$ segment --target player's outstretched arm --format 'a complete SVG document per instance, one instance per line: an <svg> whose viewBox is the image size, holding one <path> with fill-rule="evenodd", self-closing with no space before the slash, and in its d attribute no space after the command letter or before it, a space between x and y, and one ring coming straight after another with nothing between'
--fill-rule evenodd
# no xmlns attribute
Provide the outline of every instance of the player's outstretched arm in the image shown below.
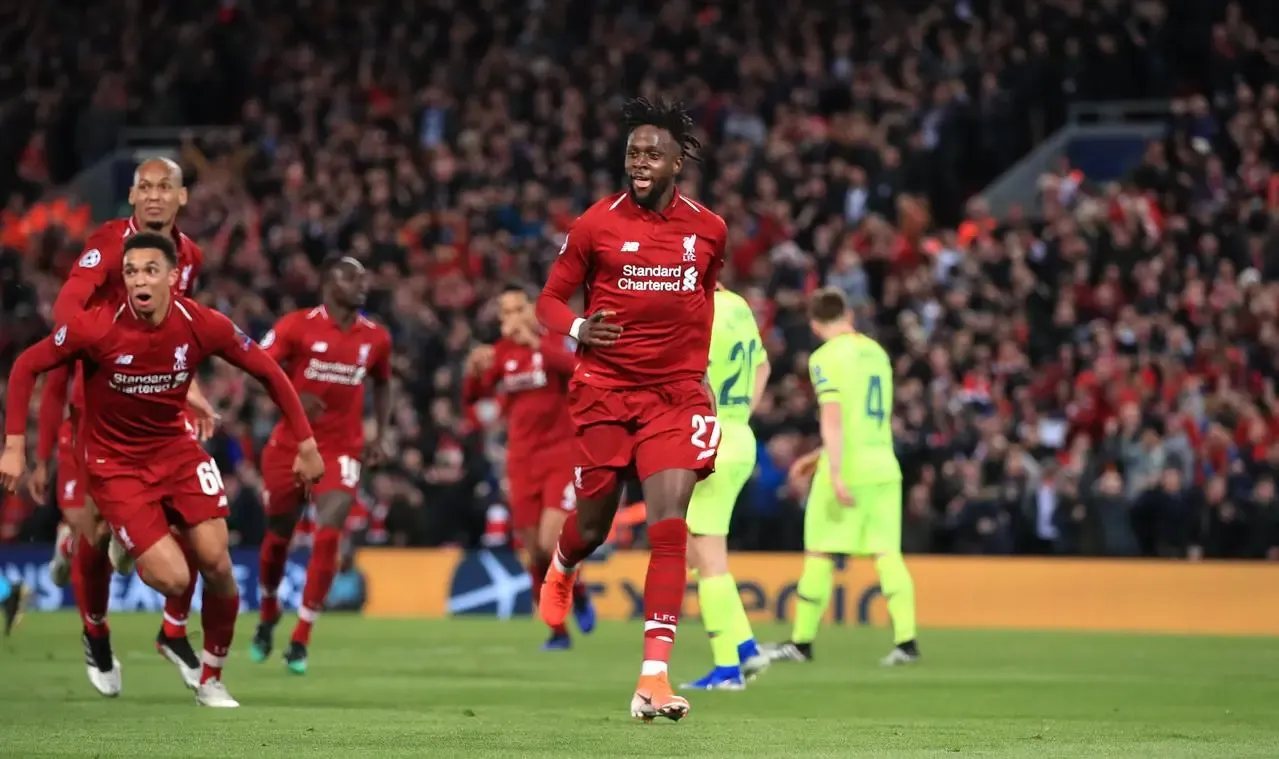
<svg viewBox="0 0 1279 759"><path fill-rule="evenodd" d="M36 462L49 462L55 449L60 428L64 419L68 396L68 385L71 374L70 365L56 366L45 374L39 403L38 432Z"/></svg>
<svg viewBox="0 0 1279 759"><path fill-rule="evenodd" d="M71 363L79 353L79 341L69 337L67 326L62 326L51 336L45 338L23 351L13 365L10 372L6 408L4 453L0 456L0 487L14 493L25 469L26 430L29 418L29 409L37 378L43 373L57 366Z"/></svg>
<svg viewBox="0 0 1279 759"><path fill-rule="evenodd" d="M300 398L281 367L261 348L224 316L212 310L202 308L205 318L199 325L210 341L210 353L220 357L251 375L265 386L271 398L280 410L296 439L313 443L313 432Z"/></svg>

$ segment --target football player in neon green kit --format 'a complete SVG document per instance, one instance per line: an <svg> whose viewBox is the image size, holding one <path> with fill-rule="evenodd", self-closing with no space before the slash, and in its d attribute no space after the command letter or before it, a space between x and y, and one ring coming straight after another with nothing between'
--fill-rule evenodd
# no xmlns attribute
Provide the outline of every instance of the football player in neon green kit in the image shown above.
<svg viewBox="0 0 1279 759"><path fill-rule="evenodd" d="M823 344L809 357L810 373L819 406L822 449L800 460L792 469L793 479L813 478L805 513L805 555L803 572L798 585L792 640L768 650L773 660L809 661L813 656L812 645L833 588L834 555L872 556L894 629L895 648L881 661L888 666L913 662L920 658L916 641L914 584L901 555L902 473L893 448L891 417L893 405L893 366L886 352L876 341L856 331L844 294L833 287L814 292L809 307L810 327Z"/></svg>
<svg viewBox="0 0 1279 759"><path fill-rule="evenodd" d="M748 422L766 386L770 368L754 314L745 299L719 286L715 293L708 377L715 399L721 434L714 473L696 486L686 515L689 531L688 562L698 577L698 594L704 626L710 636L714 667L708 675L683 687L699 689L742 689L747 679L765 668L770 660L759 651L735 582L728 568L726 540L736 499L753 474L756 460L756 440Z"/></svg>

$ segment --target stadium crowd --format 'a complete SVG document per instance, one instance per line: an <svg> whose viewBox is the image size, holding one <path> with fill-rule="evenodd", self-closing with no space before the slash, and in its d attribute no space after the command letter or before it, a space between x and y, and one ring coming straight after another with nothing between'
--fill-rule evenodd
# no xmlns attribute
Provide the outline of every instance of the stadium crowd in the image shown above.
<svg viewBox="0 0 1279 759"><path fill-rule="evenodd" d="M685 169L680 188L726 217L732 238L725 280L755 307L775 370L756 423L761 443L757 477L739 505L731 543L742 549L798 549L803 498L786 484L787 466L816 443L816 419L805 359L815 346L804 315L805 293L822 283L840 286L857 309L858 324L899 357L895 425L906 481L904 544L909 551L1279 558L1279 423L1275 417L1279 304L1279 90L1273 82L1279 47L1250 3L1084 0L828 3L818 10L752 1L710 6L671 1L655 14L635 3L568 0L345 4L316 0L302 16L287 2L227 3L209 17L193 4L102 3L97 24L52 5L22 3L5 28L34 30L12 46L28 64L2 68L6 212L0 268L0 368L47 329L49 306L79 246L72 225L19 226L35 200L112 149L125 126L193 127L179 141L192 199L178 222L209 256L197 295L258 337L286 310L313 303L319 260L332 249L350 251L376 275L368 310L394 332L397 461L366 478L363 540L399 544L478 543L493 525L502 490L501 433L495 406L460 404L460 370L471 347L497 337L494 297L510 279L538 287L575 212L622 185L621 134L614 111L621 95L675 96L692 106L708 148ZM1172 98L1168 130L1123 183L1094 187L1066 167L1042 179L1042 218L991 218L977 192L1061 124L1074 101ZM255 459L275 420L268 399L236 373L213 368L204 380L225 421L214 443L241 540L253 544L263 531ZM52 531L37 517L12 536ZM172 45L137 44L162 33Z"/></svg>

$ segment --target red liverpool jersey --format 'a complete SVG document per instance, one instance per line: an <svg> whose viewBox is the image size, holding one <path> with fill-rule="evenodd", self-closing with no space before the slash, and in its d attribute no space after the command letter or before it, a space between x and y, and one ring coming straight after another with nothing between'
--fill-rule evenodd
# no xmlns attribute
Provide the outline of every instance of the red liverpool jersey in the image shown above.
<svg viewBox="0 0 1279 759"><path fill-rule="evenodd" d="M507 422L507 447L509 461L527 459L548 452L557 454L572 440L573 428L567 409L567 381L572 375L577 362L571 338L547 333L541 335L538 347L532 347L504 338L494 344L494 363L485 373L469 375L463 388L466 402L473 403L485 397L496 395L500 397Z"/></svg>
<svg viewBox="0 0 1279 759"><path fill-rule="evenodd" d="M570 334L576 317L567 302L581 286L585 288L586 316L601 311L616 311L612 321L624 329L616 344L607 348L582 347L575 377L584 384L607 388L641 387L688 379L700 381L705 376L709 349L715 285L724 257L727 229L722 218L676 191L669 205L661 213L642 208L626 192L603 199L586 211L572 226L537 303L537 318L556 334Z"/></svg>
<svg viewBox="0 0 1279 759"><path fill-rule="evenodd" d="M6 434L24 434L27 407L37 374L58 365L79 361L85 366L84 453L87 458L128 462L161 457L173 440L190 437L183 414L194 369L208 356L220 356L263 381L297 435L311 436L302 406L280 368L224 315L185 298L174 300L164 319L156 326L135 314L127 304L113 311L101 307L56 328L54 334L24 351L12 369Z"/></svg>
<svg viewBox="0 0 1279 759"><path fill-rule="evenodd" d="M313 424L317 442L323 450L349 451L358 454L364 443L364 385L366 377L386 381L390 378L391 342L389 331L361 315L345 330L333 320L323 306L285 314L263 339L262 346L285 370L298 393L316 396L324 403L324 412ZM286 424L277 424L270 441L282 446L293 447L299 442Z"/></svg>

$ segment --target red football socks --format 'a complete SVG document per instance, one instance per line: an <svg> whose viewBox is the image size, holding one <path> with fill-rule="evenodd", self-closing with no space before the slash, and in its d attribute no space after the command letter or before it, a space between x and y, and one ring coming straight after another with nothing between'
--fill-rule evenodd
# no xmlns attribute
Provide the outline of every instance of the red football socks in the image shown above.
<svg viewBox="0 0 1279 759"><path fill-rule="evenodd" d="M313 625L321 612L337 572L342 533L340 529L326 526L318 526L314 535L311 555L308 566L306 582L303 591L302 602L298 612L298 621L292 636L292 641L308 646Z"/></svg>
<svg viewBox="0 0 1279 759"><path fill-rule="evenodd" d="M644 589L644 637L642 675L665 674L672 650L686 586L686 573L687 525L684 519L671 518L660 521L649 527L648 534L651 551Z"/></svg>
<svg viewBox="0 0 1279 759"><path fill-rule="evenodd" d="M589 600L589 592L585 584L580 578L580 573L574 582L573 591L573 600L574 604L581 604Z"/></svg>
<svg viewBox="0 0 1279 759"><path fill-rule="evenodd" d="M112 569L107 551L99 549L83 537L79 537L72 555L71 581L76 602L86 631L91 637L103 637L109 634L107 615Z"/></svg>
<svg viewBox="0 0 1279 759"><path fill-rule="evenodd" d="M181 535L174 535L175 539L184 552L189 572L190 581L185 592L181 596L166 598L164 607L162 632L166 638L181 638L187 636L187 621L191 608L199 571L194 553L185 537Z"/></svg>
<svg viewBox="0 0 1279 759"><path fill-rule="evenodd" d="M222 670L233 640L240 601L238 593L227 596L214 595L206 583L202 596L202 610L201 617L204 639L204 649L202 655L202 663L201 684L213 679L221 679Z"/></svg>
<svg viewBox="0 0 1279 759"><path fill-rule="evenodd" d="M260 621L267 623L275 623L280 617L280 607L277 593L286 568L288 552L291 537L282 537L268 530L265 534L260 548L259 591Z"/></svg>
<svg viewBox="0 0 1279 759"><path fill-rule="evenodd" d="M578 528L578 511L573 511L568 516L563 525L558 539L554 561L559 569L566 572L572 571L576 566L587 558L598 546L589 545L582 537Z"/></svg>

